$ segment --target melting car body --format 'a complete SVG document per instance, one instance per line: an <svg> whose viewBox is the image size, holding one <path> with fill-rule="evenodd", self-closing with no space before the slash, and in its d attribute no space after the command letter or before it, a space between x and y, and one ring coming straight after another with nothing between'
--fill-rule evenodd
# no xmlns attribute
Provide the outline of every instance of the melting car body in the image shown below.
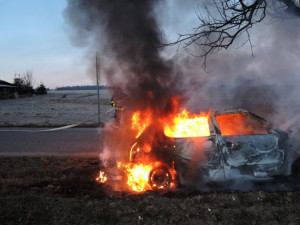
<svg viewBox="0 0 300 225"><path fill-rule="evenodd" d="M195 179L212 180L212 181L237 179L254 180L266 180L271 179L276 176L286 176L291 174L291 159L294 158L292 150L289 145L287 133L275 129L261 117L242 109L219 112L215 112L211 113L208 119L210 132L210 136L204 137L178 138L168 138L163 132L157 133L156 142L151 151L144 151L147 141L147 130L130 146L130 161L135 162L139 160L147 158L156 161L163 162L159 168L154 168L149 177L149 183L154 188L157 183L162 187L170 187L171 182L170 177L170 171L174 169L178 175L172 176L175 184L182 183L188 183Z"/></svg>

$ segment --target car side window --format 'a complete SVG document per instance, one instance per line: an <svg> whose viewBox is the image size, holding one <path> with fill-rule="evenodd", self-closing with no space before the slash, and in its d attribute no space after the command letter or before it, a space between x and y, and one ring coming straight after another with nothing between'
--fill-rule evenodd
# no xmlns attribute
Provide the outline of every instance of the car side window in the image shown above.
<svg viewBox="0 0 300 225"><path fill-rule="evenodd" d="M220 115L216 116L216 120L219 126L222 135L247 135L264 134L268 134L268 132L266 128L256 121L249 118L243 115L239 114L229 114L227 115Z"/></svg>

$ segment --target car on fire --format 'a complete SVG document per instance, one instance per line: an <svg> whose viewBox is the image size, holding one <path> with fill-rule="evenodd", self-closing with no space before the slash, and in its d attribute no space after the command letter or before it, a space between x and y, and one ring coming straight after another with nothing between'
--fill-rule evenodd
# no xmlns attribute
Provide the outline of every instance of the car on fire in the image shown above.
<svg viewBox="0 0 300 225"><path fill-rule="evenodd" d="M169 137L164 133L163 129L155 134L155 144L152 139L152 144L150 150L148 135L154 128L150 126L130 145L129 161L134 163L140 161L151 160L154 165L149 175L149 183L152 189L165 189L182 184L187 184L195 180L200 179L207 181L242 180L252 180L256 181L269 180L275 177L291 175L292 169L292 160L295 156L287 133L278 129L274 129L266 120L254 114L243 109L239 109L220 112L210 112L208 117L209 135L194 137Z"/></svg>

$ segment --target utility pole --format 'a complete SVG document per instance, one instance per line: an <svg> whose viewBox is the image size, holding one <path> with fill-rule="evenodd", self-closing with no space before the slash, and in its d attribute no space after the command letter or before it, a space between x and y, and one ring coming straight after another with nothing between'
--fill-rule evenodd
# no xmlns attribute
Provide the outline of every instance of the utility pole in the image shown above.
<svg viewBox="0 0 300 225"><path fill-rule="evenodd" d="M96 72L97 88L97 92L98 108L98 123L100 126L100 93L99 89L100 77L99 78L100 74L100 55L98 51L96 53Z"/></svg>

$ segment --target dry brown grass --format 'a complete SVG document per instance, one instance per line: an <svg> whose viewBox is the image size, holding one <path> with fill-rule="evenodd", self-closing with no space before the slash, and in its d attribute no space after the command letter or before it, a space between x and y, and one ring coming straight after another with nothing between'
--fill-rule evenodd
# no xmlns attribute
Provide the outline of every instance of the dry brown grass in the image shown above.
<svg viewBox="0 0 300 225"><path fill-rule="evenodd" d="M286 192L279 191L275 192L256 191L250 192L216 192L204 193L180 189L175 191L161 192L155 192L149 191L140 195L129 193L115 193L95 182L99 167L98 160L94 158L66 157L0 157L0 224L113 224L299 224L300 220L299 212L300 208L300 191Z"/></svg>

